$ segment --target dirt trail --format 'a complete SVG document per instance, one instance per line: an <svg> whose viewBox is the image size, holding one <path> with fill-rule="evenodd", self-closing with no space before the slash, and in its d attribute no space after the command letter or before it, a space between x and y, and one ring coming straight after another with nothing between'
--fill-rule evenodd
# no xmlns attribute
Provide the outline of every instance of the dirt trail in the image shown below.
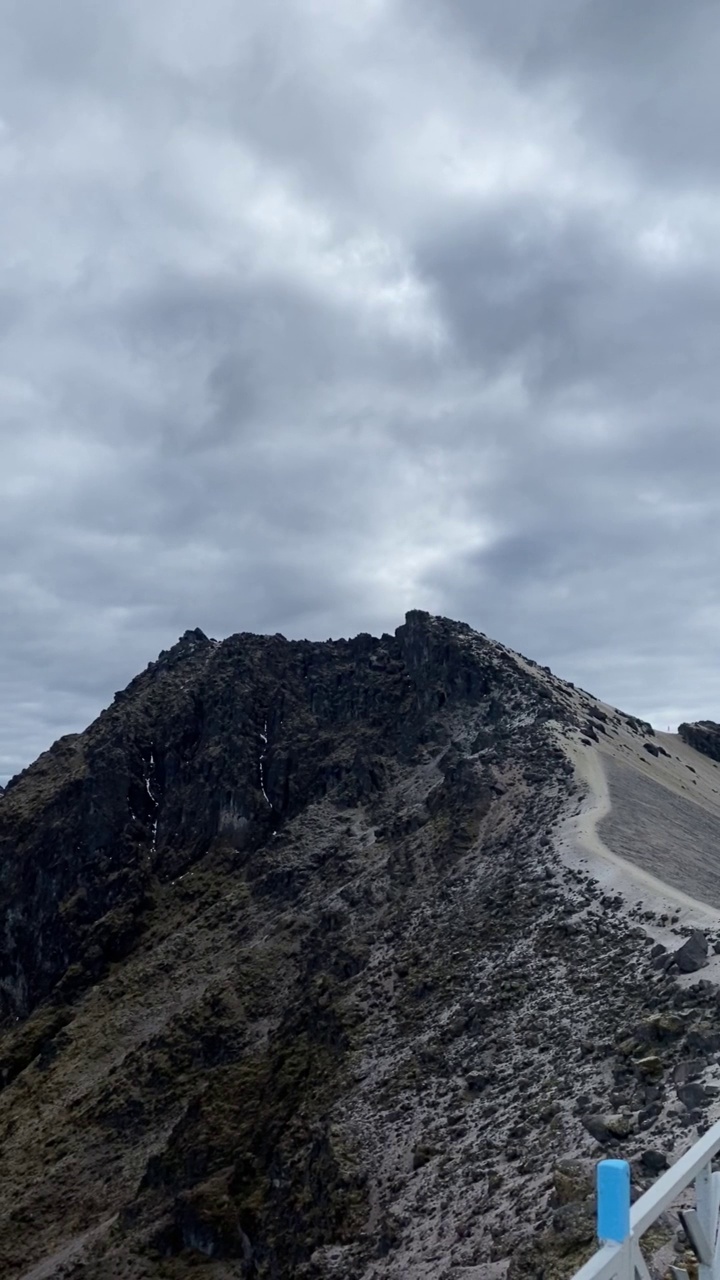
<svg viewBox="0 0 720 1280"><path fill-rule="evenodd" d="M716 776L713 764L687 746L675 735L659 734L649 741L669 753L655 758L634 735L619 729L599 746L584 741L579 733L563 740L563 746L587 792L580 808L568 819L558 845L565 861L590 871L608 892L621 894L632 905L641 902L644 908L676 919L676 923L714 929L720 926L720 794L714 798Z"/></svg>

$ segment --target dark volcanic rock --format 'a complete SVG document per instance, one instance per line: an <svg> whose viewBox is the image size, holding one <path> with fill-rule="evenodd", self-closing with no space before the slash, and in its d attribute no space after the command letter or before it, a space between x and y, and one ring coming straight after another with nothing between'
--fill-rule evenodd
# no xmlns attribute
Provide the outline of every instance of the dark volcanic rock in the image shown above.
<svg viewBox="0 0 720 1280"><path fill-rule="evenodd" d="M691 1082L677 1085L677 1094L679 1099L688 1110L692 1110L706 1105L712 1096L712 1091L708 1091L700 1082Z"/></svg>
<svg viewBox="0 0 720 1280"><path fill-rule="evenodd" d="M662 747L657 744L646 742L643 745L643 749L650 754L656 757L662 755L670 758L669 753Z"/></svg>
<svg viewBox="0 0 720 1280"><path fill-rule="evenodd" d="M592 1161L579 1159L575 1157L569 1157L559 1161L553 1172L553 1187L555 1203L560 1206L568 1204L589 1201L593 1194L595 1185L595 1165Z"/></svg>
<svg viewBox="0 0 720 1280"><path fill-rule="evenodd" d="M666 1153L652 1149L648 1149L642 1153L640 1159L644 1168L653 1173L658 1173L668 1168L668 1159Z"/></svg>
<svg viewBox="0 0 720 1280"><path fill-rule="evenodd" d="M695 972L707 964L708 944L706 937L699 930L694 930L686 942L672 954L672 959L677 965L680 972L685 973Z"/></svg>
<svg viewBox="0 0 720 1280"><path fill-rule="evenodd" d="M673 1079L675 1083L680 1085L697 1078L702 1072L706 1065L705 1059L692 1059L683 1061L677 1064L673 1072Z"/></svg>
<svg viewBox="0 0 720 1280"><path fill-rule="evenodd" d="M533 688L490 646L465 647L471 629L411 612L394 637L361 636L324 645L251 635L236 635L218 646L199 631L189 632L130 685L84 734L64 737L18 778L3 798L0 820L0 900L7 910L6 943L0 958L0 1020L28 1013L76 965L93 981L105 963L126 954L142 932L153 880L167 882L197 863L219 839L245 856L251 878L261 873L262 861L254 857L272 834L315 801L332 794L340 804L356 805L381 794L391 777L393 762L409 762L439 731L432 718L462 705L483 708L482 717L498 729L507 686ZM478 821L491 795L475 767L459 757L445 766L446 790Z"/></svg>
<svg viewBox="0 0 720 1280"><path fill-rule="evenodd" d="M607 1143L621 1141L629 1137L635 1127L631 1117L621 1114L600 1115L592 1114L582 1117L582 1124L593 1137L600 1143Z"/></svg>
<svg viewBox="0 0 720 1280"><path fill-rule="evenodd" d="M720 725L710 720L706 720L693 723L683 723L679 725L678 734L685 742L699 752L716 761L720 761Z"/></svg>
<svg viewBox="0 0 720 1280"><path fill-rule="evenodd" d="M720 1031L713 1025L701 1024L690 1029L687 1036L687 1045L690 1050L704 1054L711 1054L720 1050Z"/></svg>

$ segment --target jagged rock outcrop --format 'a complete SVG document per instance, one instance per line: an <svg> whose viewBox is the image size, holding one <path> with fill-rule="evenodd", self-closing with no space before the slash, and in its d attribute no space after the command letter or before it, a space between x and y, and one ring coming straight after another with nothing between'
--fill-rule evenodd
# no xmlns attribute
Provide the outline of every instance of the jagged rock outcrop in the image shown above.
<svg viewBox="0 0 720 1280"><path fill-rule="evenodd" d="M579 788L563 735L614 731L621 721L551 674L459 623L413 611L393 635L316 643L242 634L218 643L192 630L140 674L84 734L66 736L9 784L0 800L0 1142L0 1277L21 1280L36 1261L69 1280L179 1280L186 1276L329 1280L439 1279L457 1268L511 1262L512 1276L567 1275L593 1245L588 1168L599 1151L629 1154L638 1188L653 1174L676 1125L701 1123L713 1099L703 1075L720 1045L718 995L708 983L681 992L647 936L588 875L561 865L552 838ZM632 721L639 740L650 727Z"/></svg>
<svg viewBox="0 0 720 1280"><path fill-rule="evenodd" d="M688 744L701 753L716 761L720 761L720 725L710 720L705 720L693 723L681 723L678 728L678 735Z"/></svg>
<svg viewBox="0 0 720 1280"><path fill-rule="evenodd" d="M443 709L483 707L481 719L495 725L499 694L506 720L533 686L491 647L465 651L461 640L473 636L469 628L427 625L423 615L411 614L393 638L364 636L329 644L289 643L281 637L237 636L217 646L199 631L189 632L122 692L85 734L63 737L32 766L10 782L0 810L0 899L7 909L5 943L0 960L0 1021L26 1015L63 979L75 988L98 977L105 963L122 958L143 928L155 882L174 878L199 861L218 840L226 840L248 864L250 877L263 881L263 860L254 857L272 835L310 804L330 794L353 806L384 791L393 764L411 761L420 747L447 745L448 729L435 716ZM454 767L465 779L449 778L446 790L465 807L468 788L480 789L478 765L465 767L460 757Z"/></svg>

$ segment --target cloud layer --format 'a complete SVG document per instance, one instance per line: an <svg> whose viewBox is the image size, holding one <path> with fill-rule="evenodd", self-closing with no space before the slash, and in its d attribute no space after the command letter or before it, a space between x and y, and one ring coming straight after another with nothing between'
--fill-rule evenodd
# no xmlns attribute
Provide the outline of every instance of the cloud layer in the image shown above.
<svg viewBox="0 0 720 1280"><path fill-rule="evenodd" d="M720 713L720 676L716 670L720 363L720 234L716 154L720 25L710 0L658 0L647 12L617 0L429 0L267 0L261 5L181 0L0 0L0 207L0 709L0 783L63 732L82 728L123 684L189 626L219 637L243 629L317 638L393 628L411 606L461 618L617 704L662 724Z"/></svg>

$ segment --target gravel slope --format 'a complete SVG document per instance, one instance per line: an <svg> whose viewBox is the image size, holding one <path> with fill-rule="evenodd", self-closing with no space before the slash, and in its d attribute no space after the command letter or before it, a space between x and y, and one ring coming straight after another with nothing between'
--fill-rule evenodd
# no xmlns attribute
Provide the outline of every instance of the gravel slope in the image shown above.
<svg viewBox="0 0 720 1280"><path fill-rule="evenodd" d="M645 743L621 728L613 733L611 728L606 738L597 746L575 731L563 742L585 792L584 802L565 828L561 847L567 858L597 874L604 885L661 914L679 915L681 923L717 926L720 907L720 771L717 765L686 745L674 734L656 734L644 741L669 753L657 757L645 750Z"/></svg>

